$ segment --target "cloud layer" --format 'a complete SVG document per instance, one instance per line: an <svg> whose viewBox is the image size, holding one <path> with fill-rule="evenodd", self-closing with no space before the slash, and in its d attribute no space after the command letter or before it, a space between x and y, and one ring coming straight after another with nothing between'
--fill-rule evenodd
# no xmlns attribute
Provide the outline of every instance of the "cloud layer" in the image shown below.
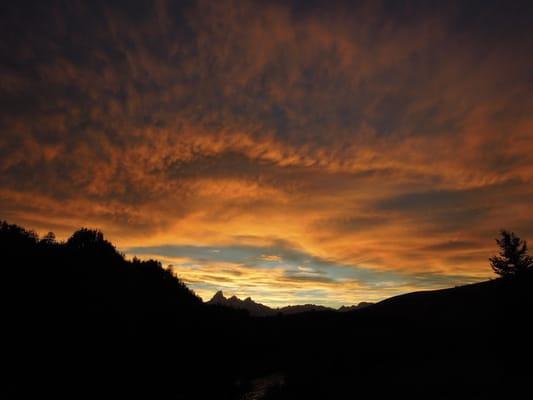
<svg viewBox="0 0 533 400"><path fill-rule="evenodd" d="M190 1L62 2L4 7L0 22L0 212L3 219L64 235L81 226L99 227L128 254L151 255L171 260L176 272L206 297L218 287L273 304L307 302L338 304L376 299L407 290L448 286L490 276L486 260L494 251L493 237L501 226L533 238L531 203L533 170L533 57L532 6L526 2L375 2Z"/></svg>

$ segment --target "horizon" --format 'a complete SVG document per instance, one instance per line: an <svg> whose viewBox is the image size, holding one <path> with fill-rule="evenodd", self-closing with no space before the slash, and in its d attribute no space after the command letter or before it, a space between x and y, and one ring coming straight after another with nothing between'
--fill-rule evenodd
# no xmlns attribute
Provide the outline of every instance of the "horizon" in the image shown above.
<svg viewBox="0 0 533 400"><path fill-rule="evenodd" d="M52 230L62 241L81 227L98 228L127 258L158 259L207 302L218 290L273 307L308 303L332 307L377 301L408 292L443 288L483 281L494 275L487 260L498 251L494 239L502 227L533 241L533 73L533 8L525 1L445 2L403 1L287 1L179 2L138 0L124 3L86 2L56 2L6 6L0 14L0 75L0 218L43 235Z"/></svg>
<svg viewBox="0 0 533 400"><path fill-rule="evenodd" d="M169 270L184 283L205 303L211 300L219 291L227 299L235 297L241 301L248 298L259 304L265 305L273 309L289 306L307 305L324 306L336 309L346 306L357 305L361 303L377 303L383 300L398 296L404 294L423 291L443 289L467 285L474 283L480 283L488 280L492 280L493 274L484 279L477 279L467 282L457 283L452 286L444 284L440 286L405 291L397 287L392 287L393 291L390 295L383 297L377 297L372 299L360 300L350 303L338 303L316 301L316 302L307 301L289 303L275 299L272 301L267 300L263 301L255 299L245 291L240 294L242 292L229 290L225 291L220 287L213 292L198 293L194 288L195 284L180 276L179 271L170 263L165 263L163 256L163 261L155 255L146 254L139 256L135 254L128 254L127 251L116 246L111 242L118 252L123 255L125 259L131 261L134 257L144 261L153 260L160 262L163 268ZM54 238L59 243L66 243L68 238L72 235L60 236L56 236L54 232L50 231L40 232L30 228L21 226L21 228L36 234L38 238L42 238L47 234L54 233ZM84 229L91 229L103 233L103 238L108 240L104 232L95 227L81 227ZM8 223L10 221L3 221Z"/></svg>

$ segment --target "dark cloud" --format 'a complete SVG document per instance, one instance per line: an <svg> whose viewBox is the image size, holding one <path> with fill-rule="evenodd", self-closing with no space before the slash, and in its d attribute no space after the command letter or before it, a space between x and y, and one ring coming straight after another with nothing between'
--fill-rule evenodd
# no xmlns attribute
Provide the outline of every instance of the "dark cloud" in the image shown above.
<svg viewBox="0 0 533 400"><path fill-rule="evenodd" d="M462 209L466 206L473 204L483 206L483 202L490 204L494 202L494 198L502 195L507 196L508 189L520 187L521 182L506 182L502 184L484 186L476 188L471 188L460 190L435 190L423 192L406 193L383 200L377 203L376 208L381 210L392 211L396 210L404 212L417 212L423 210Z"/></svg>
<svg viewBox="0 0 533 400"><path fill-rule="evenodd" d="M331 230L339 234L344 234L352 232L356 232L367 231L375 229L379 229L392 220L382 215L372 216L357 215L352 217L347 215L334 219L329 219L318 221L316 224L316 229L328 231Z"/></svg>
<svg viewBox="0 0 533 400"><path fill-rule="evenodd" d="M476 224L481 224L494 218L494 214L498 213L498 207L505 207L504 204L519 204L523 201L523 197L529 190L526 183L515 180L472 188L447 190L435 190L407 193L390 197L376 202L375 210L393 213L418 221L418 223L429 224L433 227L428 230L428 226L423 226L427 233L446 232L469 228Z"/></svg>
<svg viewBox="0 0 533 400"><path fill-rule="evenodd" d="M427 251L437 251L458 250L462 250L475 249L479 247L480 243L472 241L446 241L448 242L437 243L423 248L422 250Z"/></svg>

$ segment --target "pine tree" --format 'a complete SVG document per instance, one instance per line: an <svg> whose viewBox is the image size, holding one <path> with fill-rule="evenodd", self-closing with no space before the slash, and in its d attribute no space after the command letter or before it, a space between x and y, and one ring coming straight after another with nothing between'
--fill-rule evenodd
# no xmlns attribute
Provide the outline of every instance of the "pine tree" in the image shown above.
<svg viewBox="0 0 533 400"><path fill-rule="evenodd" d="M527 242L521 239L512 232L501 230L500 235L501 235L500 239L496 239L496 241L501 250L500 251L499 256L489 258L491 266L495 273L503 277L517 276L523 274L528 271L533 270L533 257L529 256L528 253Z"/></svg>

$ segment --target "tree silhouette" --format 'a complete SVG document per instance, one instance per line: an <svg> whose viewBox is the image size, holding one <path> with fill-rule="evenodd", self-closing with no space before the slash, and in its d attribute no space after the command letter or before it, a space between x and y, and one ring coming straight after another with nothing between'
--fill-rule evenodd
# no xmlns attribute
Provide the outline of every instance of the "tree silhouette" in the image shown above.
<svg viewBox="0 0 533 400"><path fill-rule="evenodd" d="M54 245L56 242L56 237L54 233L52 232L48 232L40 241L42 244L47 245Z"/></svg>
<svg viewBox="0 0 533 400"><path fill-rule="evenodd" d="M495 240L500 248L500 255L489 258L491 266L495 273L503 277L508 277L521 275L533 269L533 257L529 256L528 253L527 242L521 239L512 232L501 230L500 233L501 237Z"/></svg>
<svg viewBox="0 0 533 400"><path fill-rule="evenodd" d="M72 235L67 241L66 245L71 248L82 249L86 248L90 249L94 249L104 247L108 247L112 245L109 242L105 240L102 232L98 230L93 230L85 228L81 228Z"/></svg>

